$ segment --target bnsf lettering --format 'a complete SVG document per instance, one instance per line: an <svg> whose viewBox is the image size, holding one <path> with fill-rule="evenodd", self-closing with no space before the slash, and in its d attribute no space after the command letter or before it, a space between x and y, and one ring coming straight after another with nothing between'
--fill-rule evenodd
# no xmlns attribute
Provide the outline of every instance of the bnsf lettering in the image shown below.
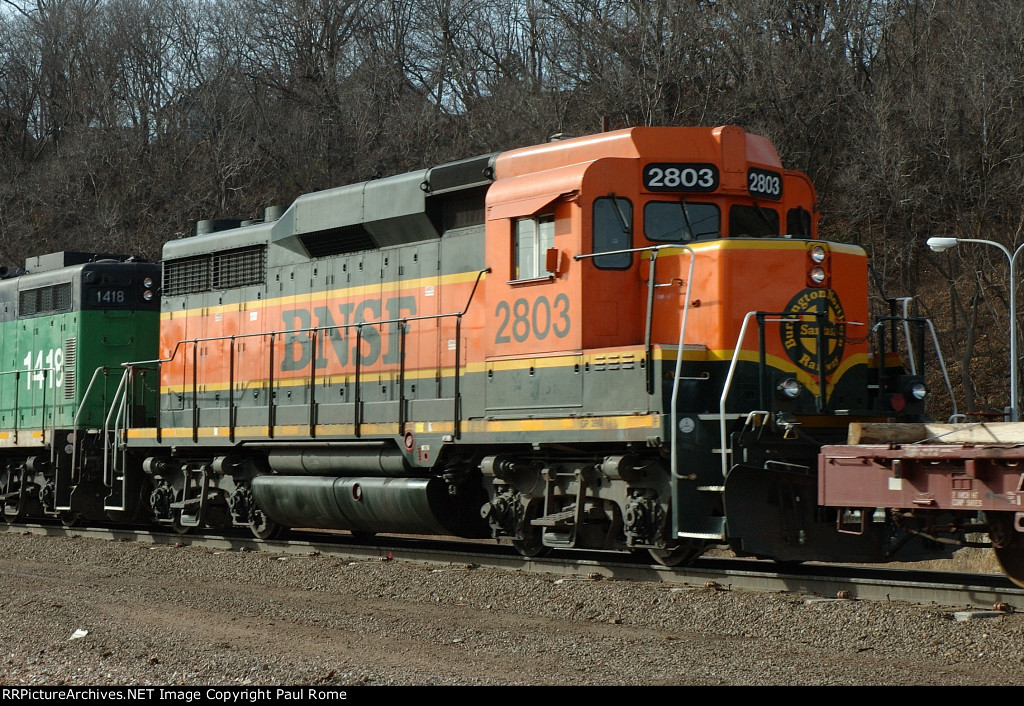
<svg viewBox="0 0 1024 706"><path fill-rule="evenodd" d="M371 299L358 303L342 303L335 305L333 312L329 306L317 306L312 309L295 309L282 311L282 317L286 328L294 332L286 334L284 359L281 364L282 372L302 370L314 360L310 333L303 329L318 328L315 369L326 369L332 359L342 366L346 366L358 356L361 364L368 365L381 361L386 364L400 362L400 346L397 335L390 335L397 330L397 324L389 324L386 340L382 340L381 331L373 325L361 327L361 340L357 349L355 328L352 324L398 319L416 315L416 299L412 296L390 298L383 302L379 299Z"/></svg>
<svg viewBox="0 0 1024 706"><path fill-rule="evenodd" d="M525 342L531 335L538 340L544 340L551 334L558 338L565 338L570 331L569 298L565 293L556 296L553 303L545 296L540 296L531 303L527 299L520 298L511 303L504 301L498 303L495 312L498 322L495 340L496 344L510 343L513 339L519 343Z"/></svg>

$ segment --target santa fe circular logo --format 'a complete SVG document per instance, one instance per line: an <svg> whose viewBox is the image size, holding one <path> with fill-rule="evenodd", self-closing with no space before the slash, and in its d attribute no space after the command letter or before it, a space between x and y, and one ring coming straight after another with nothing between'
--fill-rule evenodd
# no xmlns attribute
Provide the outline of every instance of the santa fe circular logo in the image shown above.
<svg viewBox="0 0 1024 706"><path fill-rule="evenodd" d="M780 329L781 342L789 358L802 369L814 375L819 375L819 360L823 360L826 375L834 372L841 362L845 338L845 320L842 306L838 296L833 289L812 289L808 288L797 294L786 306L785 314L800 321L782 323ZM823 354L819 359L819 339L823 343Z"/></svg>

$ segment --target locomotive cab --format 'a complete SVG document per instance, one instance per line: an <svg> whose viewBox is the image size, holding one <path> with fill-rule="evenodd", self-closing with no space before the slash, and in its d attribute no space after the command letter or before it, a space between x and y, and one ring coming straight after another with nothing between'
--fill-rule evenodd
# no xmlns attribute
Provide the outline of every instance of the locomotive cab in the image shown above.
<svg viewBox="0 0 1024 706"><path fill-rule="evenodd" d="M870 561L888 551L888 528L869 538L842 536L815 515L814 467L821 442L845 435L849 419L879 413L879 392L871 383L866 255L859 247L817 241L815 191L803 174L783 170L772 146L762 139L729 127L689 133L641 129L500 154L495 164L496 182L488 194L488 251L493 274L486 291L488 313L494 316L488 345L486 403L488 418L523 418L523 399L529 399L533 449L572 443L577 454L595 453L613 428L627 452L595 463L598 491L585 490L578 459L566 462L538 453L496 455L483 471L494 476L499 501L484 510L509 522L508 507L518 507L518 541L537 548L607 543L621 525L625 547L649 549L660 562L694 557L706 543L727 543L740 553L799 560L823 552ZM567 414L588 420L574 430L545 433L543 418ZM769 506L775 531L766 532L764 498L774 496ZM498 534L509 529L494 521Z"/></svg>

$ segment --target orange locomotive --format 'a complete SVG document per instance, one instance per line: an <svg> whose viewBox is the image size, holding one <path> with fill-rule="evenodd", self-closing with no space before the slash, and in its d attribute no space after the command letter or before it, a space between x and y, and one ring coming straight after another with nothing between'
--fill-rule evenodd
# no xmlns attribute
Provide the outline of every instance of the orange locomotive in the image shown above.
<svg viewBox="0 0 1024 706"><path fill-rule="evenodd" d="M927 389L919 378L883 364L888 343L874 335L868 307L866 255L859 247L818 241L815 191L805 175L783 168L771 143L737 128L637 128L494 154L308 195L256 222L204 221L195 237L169 242L164 249L160 360L126 366L129 376L152 364L160 367L159 426L134 427L126 409L115 425L123 443L112 464L122 479L141 467L149 476L154 519L179 528L242 524L263 538L290 527L508 538L527 556L555 547L595 547L647 551L666 565L692 559L710 545L729 544L737 553L782 559L885 560L896 547L896 530L887 521L858 534L839 533L814 500L820 446L845 438L848 422L920 416Z"/></svg>

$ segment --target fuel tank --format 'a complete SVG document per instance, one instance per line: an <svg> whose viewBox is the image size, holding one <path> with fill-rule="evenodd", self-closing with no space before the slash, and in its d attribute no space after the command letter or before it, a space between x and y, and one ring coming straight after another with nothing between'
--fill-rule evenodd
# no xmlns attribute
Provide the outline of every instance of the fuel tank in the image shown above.
<svg viewBox="0 0 1024 706"><path fill-rule="evenodd" d="M448 492L449 485L440 478L405 478L296 476L266 475L257 477L252 481L252 492L259 506L267 516L282 526L296 528L336 529L373 533L441 534L472 537L481 536L478 504L466 497Z"/></svg>

